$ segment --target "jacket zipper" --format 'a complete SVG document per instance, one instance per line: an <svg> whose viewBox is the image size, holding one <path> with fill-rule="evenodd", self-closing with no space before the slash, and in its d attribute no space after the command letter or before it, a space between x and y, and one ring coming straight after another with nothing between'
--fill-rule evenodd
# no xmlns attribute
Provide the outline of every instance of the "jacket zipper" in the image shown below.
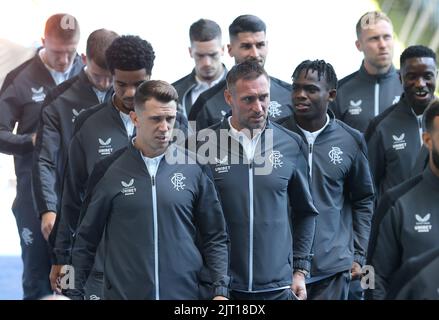
<svg viewBox="0 0 439 320"><path fill-rule="evenodd" d="M379 97L380 85L378 80L375 84L374 107L374 116L376 117L379 113Z"/></svg>
<svg viewBox="0 0 439 320"><path fill-rule="evenodd" d="M155 176L153 175L151 177L152 189L152 193L153 215L153 225L154 233L153 231L154 243L154 267L155 289L155 299L158 300L160 299L159 284L159 272L158 249L158 234L157 211L157 196L156 191Z"/></svg>
<svg viewBox="0 0 439 320"><path fill-rule="evenodd" d="M252 160L249 165L249 270L248 275L249 273L248 286L248 291L252 292L253 286L253 244L254 222L254 215L253 192L253 160Z"/></svg>
<svg viewBox="0 0 439 320"><path fill-rule="evenodd" d="M420 140L420 144L421 148L423 144L423 140L422 136L423 132L422 125L422 117L420 120L417 116L418 125Z"/></svg>
<svg viewBox="0 0 439 320"><path fill-rule="evenodd" d="M309 152L308 157L309 171L309 175L311 179L312 177L312 169L313 153L313 144L311 144L313 143L309 144Z"/></svg>

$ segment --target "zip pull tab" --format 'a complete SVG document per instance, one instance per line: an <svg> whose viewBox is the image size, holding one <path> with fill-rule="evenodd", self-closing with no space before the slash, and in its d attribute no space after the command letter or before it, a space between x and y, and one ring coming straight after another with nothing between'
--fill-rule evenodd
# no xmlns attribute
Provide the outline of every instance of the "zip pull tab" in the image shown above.
<svg viewBox="0 0 439 320"><path fill-rule="evenodd" d="M309 144L309 154L312 154L313 148L313 144Z"/></svg>

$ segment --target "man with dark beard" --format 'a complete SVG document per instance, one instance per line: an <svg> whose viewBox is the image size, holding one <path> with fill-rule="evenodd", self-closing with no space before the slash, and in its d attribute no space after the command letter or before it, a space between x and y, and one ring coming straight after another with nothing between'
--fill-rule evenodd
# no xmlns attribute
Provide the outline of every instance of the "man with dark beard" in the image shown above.
<svg viewBox="0 0 439 320"><path fill-rule="evenodd" d="M421 175L389 190L389 193L397 189L401 191L397 199L386 213L379 213L380 217L375 217L376 222L373 227L376 236L369 246L368 265L374 266L375 278L375 289L367 292L366 297L370 299L383 299L396 272L402 264L414 257L439 246L439 238L435 231L439 222L439 208L437 200L439 196L439 101L435 100L425 112L424 117L427 131L423 133L423 142L429 151L429 164Z"/></svg>

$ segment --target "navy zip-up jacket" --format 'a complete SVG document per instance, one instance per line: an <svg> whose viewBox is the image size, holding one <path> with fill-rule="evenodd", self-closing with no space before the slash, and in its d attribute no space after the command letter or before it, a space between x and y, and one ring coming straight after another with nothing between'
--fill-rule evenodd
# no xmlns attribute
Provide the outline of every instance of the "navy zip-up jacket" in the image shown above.
<svg viewBox="0 0 439 320"><path fill-rule="evenodd" d="M363 63L359 70L345 77L338 82L337 95L335 102L331 106L335 114L336 118L344 122L350 126L364 133L370 121L392 105L398 102L403 91L398 72L392 65L387 73L379 75L372 75L367 72Z"/></svg>
<svg viewBox="0 0 439 320"><path fill-rule="evenodd" d="M105 160L106 164L98 163L91 176L85 203L82 209L83 214L73 249L72 262L75 269L75 282L77 290L81 290L90 272L98 245L104 236L106 246L104 261L104 299L200 299L199 276L204 266L210 271L215 295L228 296L228 238L223 214L214 184L209 174L210 168L186 163L168 164L167 156L187 158L188 151L172 143L162 158L155 176L150 175L139 150L131 145L122 152Z"/></svg>
<svg viewBox="0 0 439 320"><path fill-rule="evenodd" d="M371 171L374 181L378 199L388 189L399 184L411 177L421 148L422 132L422 122L419 120L403 95L401 99L397 104L392 106L371 121L365 135L368 148L368 155Z"/></svg>
<svg viewBox="0 0 439 320"><path fill-rule="evenodd" d="M32 141L32 135L36 133L38 124L40 117L41 107L48 91L57 86L50 73L41 60L38 51L34 57L16 68L9 73L3 85L2 92L0 98L0 152L14 155L15 171L17 178L17 193L14 205L19 202L28 202L32 203L31 196L31 178L32 158L34 147ZM69 77L73 77L80 72L83 65L79 56L77 54L70 71ZM14 127L18 122L16 134L13 133Z"/></svg>
<svg viewBox="0 0 439 320"><path fill-rule="evenodd" d="M240 144L228 135L230 128L227 118L216 125L198 133L198 140L207 134L209 140L198 145L198 152L209 157L215 183L219 193L231 241L230 267L232 280L230 289L247 292L258 292L282 289L291 285L293 269L304 269L309 271L311 260L311 249L314 233L317 211L313 204L308 183L308 169L305 156L306 150L300 137L275 123L268 121L257 145L253 161L249 162ZM291 204L292 212L288 211Z"/></svg>
<svg viewBox="0 0 439 320"><path fill-rule="evenodd" d="M93 89L93 85L89 80L83 69L78 75L64 82L48 93L42 109L40 123L38 127L34 155L32 178L34 197L38 214L40 215L48 211L59 212L60 206L61 193L68 155L68 148L73 132L73 128L76 118L80 113L89 108L100 103ZM113 90L109 90L105 98L105 102L112 94Z"/></svg>
<svg viewBox="0 0 439 320"><path fill-rule="evenodd" d="M439 275L437 271L439 268L439 248L435 248L417 256L409 259L399 270L390 284L386 299L391 300L438 300L439 296Z"/></svg>
<svg viewBox="0 0 439 320"><path fill-rule="evenodd" d="M107 102L100 104L80 113L76 121L73 136L70 143L69 150L67 168L63 190L61 209L61 215L57 215L57 222L55 226L55 232L52 232L51 241L54 245L54 251L56 258L57 264L70 264L71 247L74 235L78 222L81 206L84 199L88 179L96 163L120 149L127 146L130 141L118 110L114 106L110 98ZM187 126L186 118L176 115L181 122L176 121L175 128L185 130ZM97 259L96 271L102 271L102 267L99 263L101 259Z"/></svg>
<svg viewBox="0 0 439 320"><path fill-rule="evenodd" d="M368 256L368 264L374 267L375 275L375 289L368 290L367 299L384 299L396 271L409 259L439 246L439 239L436 228L439 224L439 208L437 200L439 196L439 177L434 174L429 165L420 177L413 178L397 187L402 192L389 210L377 221L378 225L374 226L376 233L373 244L369 246L371 252Z"/></svg>
<svg viewBox="0 0 439 320"><path fill-rule="evenodd" d="M328 125L317 137L313 145L309 145L303 133L297 125L294 117L289 117L280 123L281 125L301 136L308 147L309 157L312 162L308 164L312 166L311 189L314 203L320 214L317 218L316 231L313 247L313 259L311 271L311 276L328 276L350 269L354 260L364 266L374 204L374 189L367 158L367 148L363 137L361 133L336 119L330 110L329 112L330 118Z"/></svg>

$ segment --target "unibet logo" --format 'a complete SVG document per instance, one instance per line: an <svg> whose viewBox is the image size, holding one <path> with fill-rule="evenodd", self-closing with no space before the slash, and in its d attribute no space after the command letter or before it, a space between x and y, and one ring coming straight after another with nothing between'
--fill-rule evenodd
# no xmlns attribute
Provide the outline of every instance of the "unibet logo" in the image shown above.
<svg viewBox="0 0 439 320"><path fill-rule="evenodd" d="M423 217L417 214L415 215L416 223L414 227L415 230L420 233L430 232L430 231L432 228L432 226L430 222L429 221L431 216L430 212Z"/></svg>
<svg viewBox="0 0 439 320"><path fill-rule="evenodd" d="M44 92L44 87L40 87L39 89L31 88L32 96L32 100L35 102L40 102L44 101L44 100L46 96Z"/></svg>
<svg viewBox="0 0 439 320"><path fill-rule="evenodd" d="M350 101L350 107L349 105L348 110L349 114L354 115L358 115L362 112L361 103L362 105L362 100L355 101L351 100Z"/></svg>
<svg viewBox="0 0 439 320"><path fill-rule="evenodd" d="M403 150L405 149L407 144L404 139L405 137L405 133L402 133L400 136L392 135L393 141L393 146L392 144L393 149L398 150Z"/></svg>
<svg viewBox="0 0 439 320"><path fill-rule="evenodd" d="M99 143L98 153L102 156L106 156L111 154L113 150L112 146L111 145L111 138L109 138L106 140L105 141L100 138L98 139Z"/></svg>
<svg viewBox="0 0 439 320"><path fill-rule="evenodd" d="M220 159L215 157L216 166L215 167L215 172L219 174L225 173L229 172L230 168L230 165L228 165L228 157L227 155L222 159Z"/></svg>
<svg viewBox="0 0 439 320"><path fill-rule="evenodd" d="M121 181L121 184L123 187L121 191L124 196L128 196L133 195L136 193L136 189L134 185L134 179L131 179L128 183L124 181Z"/></svg>

